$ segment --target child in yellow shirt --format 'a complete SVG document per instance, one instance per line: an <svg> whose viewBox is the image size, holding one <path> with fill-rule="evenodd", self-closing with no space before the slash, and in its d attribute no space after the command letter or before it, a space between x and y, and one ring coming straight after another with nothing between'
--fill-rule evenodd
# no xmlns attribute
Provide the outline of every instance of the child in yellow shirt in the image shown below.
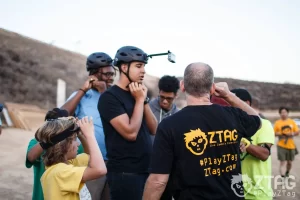
<svg viewBox="0 0 300 200"><path fill-rule="evenodd" d="M275 136L278 136L277 150L278 158L279 162L280 160L280 172L282 177L288 177L290 171L292 167L292 162L294 161L297 150L294 140L294 137L299 135L299 129L295 121L289 118L288 113L289 115L289 109L285 107L280 107L279 109L280 119L275 122L274 127ZM284 168L286 164L286 171L284 174Z"/></svg>
<svg viewBox="0 0 300 200"><path fill-rule="evenodd" d="M45 200L68 200L91 199L90 194L84 182L98 178L105 175L107 170L105 164L94 135L94 128L92 120L85 117L78 121L71 117L64 117L49 121L48 121L40 128L38 130L35 135L36 139L40 142L40 144L45 151L43 158L46 170L41 178L41 183ZM77 135L82 133L86 139L87 144L82 146L87 146L89 155L85 153L77 155L77 152L79 144L76 139Z"/></svg>

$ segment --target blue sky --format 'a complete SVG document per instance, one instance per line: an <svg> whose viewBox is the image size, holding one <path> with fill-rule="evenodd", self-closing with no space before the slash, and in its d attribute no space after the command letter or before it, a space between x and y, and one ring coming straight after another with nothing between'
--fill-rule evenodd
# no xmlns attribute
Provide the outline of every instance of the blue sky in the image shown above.
<svg viewBox="0 0 300 200"><path fill-rule="evenodd" d="M119 47L126 45L133 45L141 48L149 54L166 52L170 49L176 56L177 60L176 64L169 63L166 57L156 57L151 59L147 67L147 73L159 77L166 74L182 76L184 69L189 63L199 61L207 63L213 67L216 76L281 83L286 82L300 84L299 74L300 62L300 1L296 0L266 0L262 1L256 0L216 0L212 1L192 0L179 1L161 0L144 1L132 0L121 1L79 0L29 0L25 1L17 0L0 0L0 27L67 49L87 55L95 51L105 51L113 57Z"/></svg>

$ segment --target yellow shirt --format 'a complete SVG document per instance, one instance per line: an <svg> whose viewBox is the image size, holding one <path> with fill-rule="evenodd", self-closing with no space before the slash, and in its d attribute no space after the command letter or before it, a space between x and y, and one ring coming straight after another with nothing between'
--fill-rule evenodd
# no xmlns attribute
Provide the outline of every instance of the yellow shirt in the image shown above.
<svg viewBox="0 0 300 200"><path fill-rule="evenodd" d="M69 160L70 164L60 163L53 165L49 167L46 167L46 171L44 173L41 178L41 184L43 189L44 199L47 200L73 200L86 199L90 199L90 195L84 183L81 183L82 178L85 170L88 164L89 158L87 154L83 153L78 155L75 159ZM85 195L89 198L82 198L81 195Z"/></svg>
<svg viewBox="0 0 300 200"><path fill-rule="evenodd" d="M274 132L276 133L280 133L280 135L283 135L298 132L298 127L294 120L290 119L286 119L288 120L277 120L274 125ZM295 149L296 147L294 141L292 137L288 137L290 138L280 138L277 144L279 146L286 149Z"/></svg>

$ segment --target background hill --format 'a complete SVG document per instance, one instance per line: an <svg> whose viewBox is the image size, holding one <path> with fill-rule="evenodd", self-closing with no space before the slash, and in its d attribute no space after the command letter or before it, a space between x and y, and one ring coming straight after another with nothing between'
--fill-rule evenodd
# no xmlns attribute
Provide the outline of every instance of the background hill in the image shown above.
<svg viewBox="0 0 300 200"><path fill-rule="evenodd" d="M86 57L80 54L61 49L51 45L2 29L0 29L0 83L1 87L0 94L0 102L10 101L17 103L27 103L37 105L45 109L49 109L55 107L56 95L56 82L59 77L67 82L67 97L75 90L79 88L85 79L87 74L85 67L85 61ZM267 83L224 78L216 78L216 82L221 81L225 81L229 83L230 88L234 88L239 87L248 89L252 94L261 100L261 109L268 110L278 109L279 106L285 105L296 111L300 111L300 85ZM157 84L158 78L153 76L148 75L145 79L145 83L152 92L154 97L158 94ZM185 105L183 95L180 94L176 104L181 107Z"/></svg>

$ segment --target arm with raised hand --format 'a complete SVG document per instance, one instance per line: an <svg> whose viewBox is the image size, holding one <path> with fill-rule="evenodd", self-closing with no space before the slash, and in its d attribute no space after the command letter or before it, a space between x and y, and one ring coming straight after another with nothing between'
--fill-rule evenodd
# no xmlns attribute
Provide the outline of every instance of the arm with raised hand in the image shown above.
<svg viewBox="0 0 300 200"><path fill-rule="evenodd" d="M98 178L106 174L107 172L106 166L104 162L103 157L98 146L95 136L94 131L93 119L88 119L88 117L84 117L84 118L78 121L78 124L85 137L87 141L89 152L90 158L88 167L85 170L82 178L82 182L84 182Z"/></svg>
<svg viewBox="0 0 300 200"><path fill-rule="evenodd" d="M131 118L130 119L128 115L123 109L122 111L116 108L121 106L117 104L118 103L112 104L113 100L109 98L110 103L104 105L105 102L101 101L101 97L99 103L100 109L100 113L102 116L103 112L101 110L106 110L105 114L106 113L111 113L109 114L114 116L107 119L110 123L118 132L123 138L129 141L135 141L139 132L142 123L144 110L144 102L146 95L145 91L143 90L142 86L137 83L133 82L134 83L129 84L129 88L132 95L135 99L135 104Z"/></svg>
<svg viewBox="0 0 300 200"><path fill-rule="evenodd" d="M81 87L75 95L68 100L67 100L63 106L61 106L61 109L67 110L69 114L69 115L73 115L81 99L90 88L91 90L92 84L92 82L97 79L95 76L89 76L88 78Z"/></svg>

